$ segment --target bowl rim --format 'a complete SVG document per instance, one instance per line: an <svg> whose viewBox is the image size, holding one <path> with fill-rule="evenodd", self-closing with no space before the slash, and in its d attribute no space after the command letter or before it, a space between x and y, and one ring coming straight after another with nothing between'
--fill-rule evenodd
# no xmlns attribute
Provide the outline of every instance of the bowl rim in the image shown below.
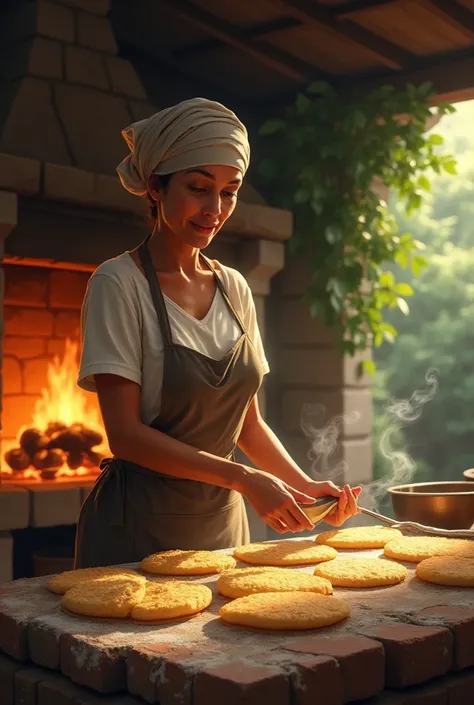
<svg viewBox="0 0 474 705"><path fill-rule="evenodd" d="M474 494L474 483L467 480L452 481L446 480L444 481L413 483L408 483L387 488L389 493L395 495L405 496L409 494L419 496L469 496ZM467 486L472 484L472 490L467 489L453 492L432 491L410 492L407 489L415 486L418 487L428 486L432 488L436 488L436 486L445 485L447 484Z"/></svg>

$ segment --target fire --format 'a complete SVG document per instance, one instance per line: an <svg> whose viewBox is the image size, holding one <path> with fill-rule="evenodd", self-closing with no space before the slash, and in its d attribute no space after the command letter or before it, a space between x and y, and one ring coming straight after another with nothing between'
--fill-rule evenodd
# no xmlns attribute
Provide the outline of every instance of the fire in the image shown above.
<svg viewBox="0 0 474 705"><path fill-rule="evenodd" d="M93 445L93 451L105 456L111 454L107 443L98 403L95 395L91 395L80 389L77 385L79 343L66 339L64 355L62 361L57 355L48 366L46 387L42 389L41 397L36 402L30 423L24 424L18 431L16 442L4 443L2 447L2 456L13 448L18 447L20 438L25 430L33 428L45 433L49 424L61 423L68 427L74 424L82 424L89 429L98 433L103 440L99 445ZM90 467L80 466L72 470L65 461L62 466L58 468L56 477L66 476L89 475L95 471ZM19 472L22 479L36 479L40 477L40 472L32 467ZM12 470L3 460L1 468L2 473L13 474Z"/></svg>

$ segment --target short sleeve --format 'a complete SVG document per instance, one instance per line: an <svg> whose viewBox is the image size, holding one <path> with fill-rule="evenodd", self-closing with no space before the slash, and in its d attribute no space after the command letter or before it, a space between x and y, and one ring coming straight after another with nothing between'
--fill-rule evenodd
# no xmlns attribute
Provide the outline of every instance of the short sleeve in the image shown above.
<svg viewBox="0 0 474 705"><path fill-rule="evenodd" d="M82 353L78 381L78 385L87 391L96 391L94 376L102 373L118 375L141 385L142 358L140 324L138 312L120 284L107 274L95 273L90 280L83 305L81 319L82 341Z"/></svg>

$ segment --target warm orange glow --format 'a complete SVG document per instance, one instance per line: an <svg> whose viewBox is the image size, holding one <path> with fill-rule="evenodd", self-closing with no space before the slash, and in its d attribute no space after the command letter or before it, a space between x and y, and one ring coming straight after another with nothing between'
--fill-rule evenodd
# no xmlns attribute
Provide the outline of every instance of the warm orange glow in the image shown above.
<svg viewBox="0 0 474 705"><path fill-rule="evenodd" d="M56 356L48 367L46 385L43 389L41 396L37 401L31 418L19 428L16 441L2 442L2 455L1 472L7 474L14 473L4 459L5 453L10 449L18 446L21 434L28 428L32 427L44 432L49 422L62 422L68 426L75 423L82 423L89 428L100 433L104 440L99 446L94 446L93 450L108 456L110 452L107 442L96 395L85 392L78 387L76 382L78 371L78 352L79 344L68 339L65 343L65 351L62 361ZM97 469L93 469L82 466L73 470L65 462L57 471L56 478L63 476L73 477L83 475L97 474ZM40 477L40 472L31 467L26 470L14 474L24 479L36 479Z"/></svg>

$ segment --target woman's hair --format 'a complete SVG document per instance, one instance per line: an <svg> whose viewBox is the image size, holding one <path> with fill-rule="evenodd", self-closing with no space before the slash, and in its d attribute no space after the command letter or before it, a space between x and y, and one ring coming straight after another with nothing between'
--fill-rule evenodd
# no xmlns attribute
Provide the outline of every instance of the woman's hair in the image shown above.
<svg viewBox="0 0 474 705"><path fill-rule="evenodd" d="M151 197L147 190L146 196L147 206L147 217L151 223L153 227L157 221L158 215L158 205L156 201ZM160 175L152 174L153 183L153 187L157 189L161 188L165 190L168 187L172 174L168 174Z"/></svg>

